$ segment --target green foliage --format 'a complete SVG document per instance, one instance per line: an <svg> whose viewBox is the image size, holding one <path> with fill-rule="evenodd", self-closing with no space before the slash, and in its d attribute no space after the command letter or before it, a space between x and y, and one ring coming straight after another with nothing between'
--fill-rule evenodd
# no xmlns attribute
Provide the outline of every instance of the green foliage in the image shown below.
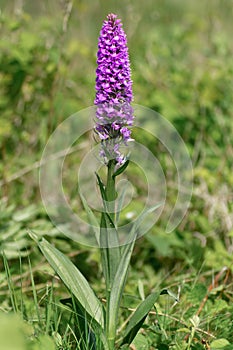
<svg viewBox="0 0 233 350"><path fill-rule="evenodd" d="M87 281L77 268L70 262L68 258L50 244L44 239L43 239L37 243L45 257L64 283L68 289L75 297L82 311L86 313L93 323L93 325L95 321L101 326L103 326L104 320L104 316L102 311L102 307L99 301L95 296ZM32 238L36 239L35 234L34 236L31 232Z"/></svg>
<svg viewBox="0 0 233 350"><path fill-rule="evenodd" d="M127 33L134 85L134 102L154 109L172 122L182 136L191 155L194 168L194 190L189 212L175 232L168 235L164 233L164 221L175 198L175 182L173 168L162 145L150 135L134 131L136 139L152 151L166 170L166 177L169 187L166 210L147 236L136 242L128 281L120 303L119 324L124 322L153 290L167 289L178 296L179 303L169 295L161 296L145 320L132 344L135 349L181 350L192 349L231 349L233 341L232 274L232 184L233 115L232 102L233 91L232 34L232 0L194 2L153 0L128 2L110 1L106 2L74 1L69 17L69 1L2 1L0 15L1 38L0 49L0 184L2 198L0 208L0 249L3 254L0 272L0 337L2 346L17 349L54 349L79 350L80 344L73 333L77 320L74 313L58 301L67 297L67 292L53 275L53 271L43 259L27 232L28 228L54 245L71 259L102 299L104 295L104 282L99 265L101 257L96 250L84 248L62 236L53 226L41 205L37 176L41 154L48 138L59 123L77 110L93 104L94 97L96 46L101 21L108 12L117 12L122 19ZM119 222L129 222L131 217L143 208L143 196L146 192L139 169L127 167L127 175L133 184L135 196L132 204L124 209ZM77 191L72 191L71 204L80 211L88 208L84 200L77 200ZM80 158L75 154L65 166L65 170L77 168ZM80 214L96 226L95 212ZM75 176L70 175L67 189L78 187L72 182ZM213 287L213 281L225 265L226 269ZM199 325L193 323L198 315ZM127 325L119 330L124 334ZM14 337L6 336L10 330ZM122 349L130 348L126 344Z"/></svg>
<svg viewBox="0 0 233 350"><path fill-rule="evenodd" d="M230 343L225 339L216 339L218 340L214 340L211 344L211 348L214 349L230 349Z"/></svg>
<svg viewBox="0 0 233 350"><path fill-rule="evenodd" d="M0 317L0 330L1 344L1 348L7 350L38 350L44 348L51 350L55 350L55 344L49 336L45 335L39 337L38 341L34 343L30 341L30 337L33 333L33 328L25 323L18 315L8 315L1 312Z"/></svg>
<svg viewBox="0 0 233 350"><path fill-rule="evenodd" d="M96 336L93 332L95 331L100 337L102 345L106 350L112 350L115 346L116 330L118 322L120 303L125 285L128 270L132 253L140 224L146 217L151 212L158 208L162 204L159 204L154 207L144 212L135 222L129 234L128 242L121 251L119 246L112 246L112 240L109 245L108 239L113 235L117 237L117 231L112 220L107 212L103 212L100 227L100 235L108 238L103 241L100 239L100 243L105 245L101 248L102 266L106 287L106 295L107 307L105 311L85 278L79 270L69 259L47 241L43 238L38 242L36 235L30 232L30 236L36 241L41 251L74 298L73 311L77 316L76 316L79 327L77 335L80 337L80 348L88 346L95 348ZM122 344L130 344L137 334L144 322L149 312L157 300L159 295L158 291L149 295L138 307L131 317L124 334ZM85 335L91 333L93 340L93 345L90 345L89 335L85 340ZM61 302L65 304L71 304L72 298ZM34 292L34 301L37 306L37 297ZM105 200L105 192L103 192L103 200ZM34 288L34 281L32 277L32 284ZM110 234L109 229L114 230ZM102 182L99 181L102 189ZM38 320L40 318L38 311Z"/></svg>
<svg viewBox="0 0 233 350"><path fill-rule="evenodd" d="M132 315L126 328L122 344L131 344L140 329L144 322L149 312L153 307L159 296L159 295L158 291L157 293L153 293L149 295L146 299L141 302L135 311Z"/></svg>

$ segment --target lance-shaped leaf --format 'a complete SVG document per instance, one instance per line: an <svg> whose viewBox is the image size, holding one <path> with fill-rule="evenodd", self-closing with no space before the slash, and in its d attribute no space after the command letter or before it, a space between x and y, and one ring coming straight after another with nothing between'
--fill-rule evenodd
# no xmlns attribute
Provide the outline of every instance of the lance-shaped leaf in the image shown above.
<svg viewBox="0 0 233 350"><path fill-rule="evenodd" d="M125 331L123 340L121 344L131 344L136 335L143 324L148 314L157 300L160 294L160 293L156 292L151 294L145 299L145 300L140 303L136 310L132 315L127 326Z"/></svg>
<svg viewBox="0 0 233 350"><path fill-rule="evenodd" d="M96 238L97 243L99 244L99 233L100 235L99 228L99 224L97 219L93 212L88 205L86 200L82 194L81 195L81 191L79 194L84 208L86 212L89 222L94 233Z"/></svg>
<svg viewBox="0 0 233 350"><path fill-rule="evenodd" d="M129 233L128 244L124 248L122 254L119 264L112 286L109 303L109 309L111 312L109 316L108 333L110 337L115 338L119 308L121 299L125 284L128 270L132 253L134 248L135 241L137 237L137 223L138 219Z"/></svg>
<svg viewBox="0 0 233 350"><path fill-rule="evenodd" d="M99 175L96 172L96 174L98 185L100 189L101 195L103 202L106 202L107 201L106 190L106 189Z"/></svg>
<svg viewBox="0 0 233 350"><path fill-rule="evenodd" d="M127 180L122 187L121 185L120 193L119 191L118 196L117 204L116 219L116 226L118 223L120 218L120 214L122 210L124 203L124 202L128 187L129 187L129 183Z"/></svg>
<svg viewBox="0 0 233 350"><path fill-rule="evenodd" d="M120 302L125 284L129 265L131 256L133 251L136 235L135 235L134 239L131 239L131 243L128 244L125 248L122 255L112 286L111 291L109 303L109 310L111 310L111 313L109 315L108 333L111 338L114 339L116 331L118 315L119 310Z"/></svg>
<svg viewBox="0 0 233 350"><path fill-rule="evenodd" d="M104 317L102 305L94 293L86 279L74 264L62 253L53 246L46 240L43 237L42 240L38 241L36 235L30 232L31 237L36 240L39 247L45 257L48 261L51 266L55 271L71 293L73 294L76 300L79 305L85 312L88 317L90 322L94 323L95 320L100 327L98 328L103 328L104 324Z"/></svg>
<svg viewBox="0 0 233 350"><path fill-rule="evenodd" d="M134 240L135 232L139 230L140 230L140 226L144 220L145 220L147 216L160 207L163 203L164 202L159 202L159 203L152 207L150 207L144 210L135 221L129 235L128 236L126 241L125 244L130 243L133 238Z"/></svg>
<svg viewBox="0 0 233 350"><path fill-rule="evenodd" d="M117 231L114 226L114 224L108 214L103 212L101 217L100 240L100 246L102 263L103 273L105 278L106 284L107 289L111 288L112 283L119 265L120 259L121 257Z"/></svg>
<svg viewBox="0 0 233 350"><path fill-rule="evenodd" d="M138 230L140 227L141 222L145 219L146 215L150 213L156 209L161 206L162 203L160 203L155 206L144 211L138 218L135 222L130 232L127 240L129 243L125 245L122 254L121 258L112 286L109 304L109 308L111 312L109 316L109 328L108 333L113 337L115 337L118 315L119 308L122 295L126 280L128 269L136 238L138 234Z"/></svg>
<svg viewBox="0 0 233 350"><path fill-rule="evenodd" d="M123 165L116 170L112 176L114 178L124 172L124 171L127 167L129 163L129 160L126 160Z"/></svg>

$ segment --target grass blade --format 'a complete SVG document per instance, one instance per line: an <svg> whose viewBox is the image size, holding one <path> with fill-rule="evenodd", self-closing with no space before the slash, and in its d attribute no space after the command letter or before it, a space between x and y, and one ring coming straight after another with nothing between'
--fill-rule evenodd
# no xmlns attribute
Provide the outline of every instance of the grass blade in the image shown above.
<svg viewBox="0 0 233 350"><path fill-rule="evenodd" d="M7 282L10 294L11 305L14 312L16 313L19 311L18 308L18 302L16 293L12 279L10 268L4 251L1 251L1 254L3 258L3 261L5 272Z"/></svg>
<svg viewBox="0 0 233 350"><path fill-rule="evenodd" d="M75 322L75 332L76 338L80 340L80 344L79 345L82 349L86 349L88 344L88 349L92 350L96 350L96 339L95 334L89 326L85 312L80 308L76 301L76 298L72 296L72 297L60 300L60 302L66 306L67 306L74 312Z"/></svg>

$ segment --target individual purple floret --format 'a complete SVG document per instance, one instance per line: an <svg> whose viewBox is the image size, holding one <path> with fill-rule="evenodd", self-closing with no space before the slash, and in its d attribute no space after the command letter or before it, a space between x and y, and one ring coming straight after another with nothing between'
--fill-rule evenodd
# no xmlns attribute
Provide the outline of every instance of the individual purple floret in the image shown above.
<svg viewBox="0 0 233 350"><path fill-rule="evenodd" d="M95 130L101 140L102 145L101 154L104 158L106 163L111 159L115 159L118 166L124 162L126 158L120 152L121 145L126 145L131 140L131 131L129 128L133 123L133 109L130 104L133 98L132 89L132 83L130 75L130 67L127 44L127 40L121 22L115 14L109 14L103 24L100 34L98 45L97 62L98 66L96 72L96 92L95 105L97 105L96 116L96 123Z"/></svg>

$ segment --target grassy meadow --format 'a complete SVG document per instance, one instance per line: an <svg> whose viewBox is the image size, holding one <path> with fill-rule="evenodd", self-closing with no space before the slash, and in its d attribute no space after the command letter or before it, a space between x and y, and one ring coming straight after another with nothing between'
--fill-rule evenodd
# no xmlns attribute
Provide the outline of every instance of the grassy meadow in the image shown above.
<svg viewBox="0 0 233 350"><path fill-rule="evenodd" d="M137 240L132 257L128 278L120 307L119 332L124 328L124 322L141 301L150 293L157 290L167 290L168 294L160 295L132 344L128 346L116 344L116 348L138 350L176 350L233 349L233 135L233 46L232 35L233 0L194 1L170 0L123 1L89 0L34 1L26 0L0 1L0 192L0 350L82 350L99 349L98 344L84 347L78 336L76 315L61 300L69 297L69 293L27 232L32 231L40 237L44 237L53 245L70 258L90 283L101 302L105 303L103 278L98 249L83 245L63 235L50 220L41 200L39 181L40 160L47 141L58 125L72 114L92 105L95 97L95 78L97 43L102 23L108 13L116 13L122 19L123 27L127 35L133 83L134 103L147 107L158 112L174 126L184 141L192 160L193 172L193 186L190 206L182 222L169 234L165 233L168 212L176 200L176 181L175 170L161 144L141 132L138 138L157 158L165 172L168 187L165 212L147 234ZM74 211L85 219L86 215L77 191L76 170L93 141L88 135L79 140L76 151L68 155L65 165L64 190ZM143 180L138 168L128 168L128 175L134 189L134 197L122 220L129 220L129 214L140 209L145 190Z"/></svg>

